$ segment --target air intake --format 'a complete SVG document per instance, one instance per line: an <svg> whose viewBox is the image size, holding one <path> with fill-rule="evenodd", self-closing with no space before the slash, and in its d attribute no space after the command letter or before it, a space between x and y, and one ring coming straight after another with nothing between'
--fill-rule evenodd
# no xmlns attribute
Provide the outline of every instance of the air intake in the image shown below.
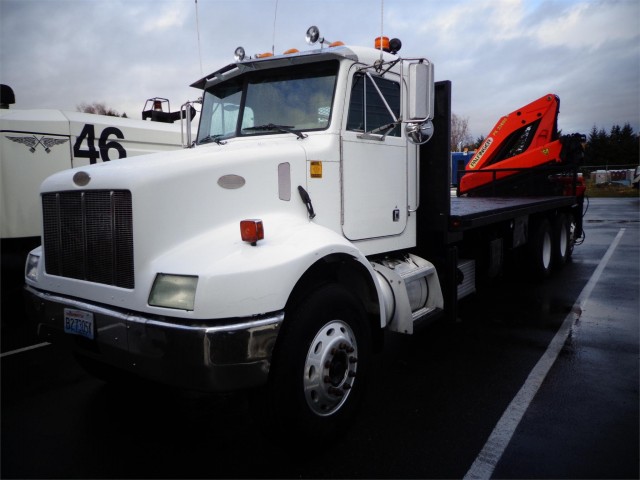
<svg viewBox="0 0 640 480"><path fill-rule="evenodd" d="M100 190L92 191L47 193L42 196L43 207L45 267L47 274L83 280L130 289L134 288L133 233L131 192L127 191L117 191Z"/></svg>

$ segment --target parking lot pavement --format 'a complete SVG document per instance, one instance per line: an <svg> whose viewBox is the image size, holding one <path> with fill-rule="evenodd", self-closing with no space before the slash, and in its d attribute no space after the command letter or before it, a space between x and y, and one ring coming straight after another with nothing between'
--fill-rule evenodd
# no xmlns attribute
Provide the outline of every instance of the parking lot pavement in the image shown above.
<svg viewBox="0 0 640 480"><path fill-rule="evenodd" d="M604 199L594 204L595 212L586 218L592 224L588 231L592 240L606 245L607 239L611 239L610 249L618 241L615 249L585 298L570 315L576 315L564 347L523 418L493 474L493 478L639 478L639 424L639 386L640 274L638 209L629 217L621 216L612 199Z"/></svg>

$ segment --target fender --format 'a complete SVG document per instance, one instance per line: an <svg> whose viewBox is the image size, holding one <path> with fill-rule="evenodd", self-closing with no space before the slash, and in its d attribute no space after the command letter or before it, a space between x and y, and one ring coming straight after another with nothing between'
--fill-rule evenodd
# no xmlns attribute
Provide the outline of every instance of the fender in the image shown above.
<svg viewBox="0 0 640 480"><path fill-rule="evenodd" d="M380 284L372 265L362 253L346 239L335 232L297 215L285 214L270 214L262 218L265 230L265 238L253 246L240 239L239 223L226 224L188 241L152 261L148 272L138 272L146 277L144 281L150 288L156 273L172 273L198 276L194 312L186 312L190 318L209 319L218 319L250 316L282 310L298 281L317 261L330 255L341 254L348 255L364 267L373 281L379 302L382 322L387 317ZM150 312L176 316L181 312L170 313L167 308L147 307Z"/></svg>

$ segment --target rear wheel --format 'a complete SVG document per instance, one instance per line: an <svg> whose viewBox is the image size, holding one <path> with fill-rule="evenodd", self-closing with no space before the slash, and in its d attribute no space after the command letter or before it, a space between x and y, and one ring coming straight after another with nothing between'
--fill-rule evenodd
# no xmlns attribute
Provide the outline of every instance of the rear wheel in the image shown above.
<svg viewBox="0 0 640 480"><path fill-rule="evenodd" d="M288 313L274 355L267 392L269 407L267 414L289 433L295 433L309 439L321 440L340 431L344 425L352 419L363 396L371 358L371 333L364 310L359 302L342 286L332 284L318 288Z"/></svg>
<svg viewBox="0 0 640 480"><path fill-rule="evenodd" d="M540 279L548 277L551 273L552 261L552 237L550 224L547 218L543 218L534 224L533 232L528 245L528 259L530 268L532 273L535 277Z"/></svg>
<svg viewBox="0 0 640 480"><path fill-rule="evenodd" d="M577 240L576 235L577 227L577 223L574 215L570 213L567 217L568 226L569 230L569 240L567 256L567 261L569 261L572 255Z"/></svg>
<svg viewBox="0 0 640 480"><path fill-rule="evenodd" d="M571 227L569 219L564 213L559 213L554 220L553 231L552 260L555 268L561 268L567 261L571 254Z"/></svg>

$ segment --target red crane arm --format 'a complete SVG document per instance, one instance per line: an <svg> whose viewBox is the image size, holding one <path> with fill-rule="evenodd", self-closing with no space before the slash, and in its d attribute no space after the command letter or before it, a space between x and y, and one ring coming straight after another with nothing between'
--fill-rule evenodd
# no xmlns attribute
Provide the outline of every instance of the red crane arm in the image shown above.
<svg viewBox="0 0 640 480"><path fill-rule="evenodd" d="M459 188L461 195L494 181L517 174L523 170L554 162L560 162L562 146L557 134L557 117L559 110L559 98L553 94L548 94L503 117L499 120L466 167L465 174L461 179ZM487 169L495 170L482 173L471 173L480 172Z"/></svg>

